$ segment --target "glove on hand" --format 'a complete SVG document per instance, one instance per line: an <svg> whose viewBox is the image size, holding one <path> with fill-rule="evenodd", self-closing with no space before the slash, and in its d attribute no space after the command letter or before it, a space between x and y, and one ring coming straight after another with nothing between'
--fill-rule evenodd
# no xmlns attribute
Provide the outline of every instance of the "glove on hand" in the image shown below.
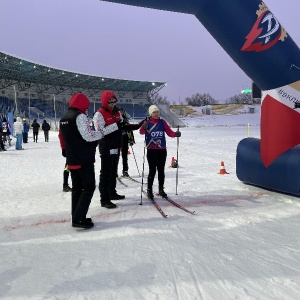
<svg viewBox="0 0 300 300"><path fill-rule="evenodd" d="M144 119L138 123L138 128L139 128L144 124L142 123L147 122L147 118Z"/></svg>
<svg viewBox="0 0 300 300"><path fill-rule="evenodd" d="M62 149L62 156L65 157L66 157L66 150L64 149Z"/></svg>
<svg viewBox="0 0 300 300"><path fill-rule="evenodd" d="M176 137L181 137L181 132L180 131L176 131Z"/></svg>
<svg viewBox="0 0 300 300"><path fill-rule="evenodd" d="M146 120L143 125L143 128L146 132L148 130L149 120L146 119Z"/></svg>

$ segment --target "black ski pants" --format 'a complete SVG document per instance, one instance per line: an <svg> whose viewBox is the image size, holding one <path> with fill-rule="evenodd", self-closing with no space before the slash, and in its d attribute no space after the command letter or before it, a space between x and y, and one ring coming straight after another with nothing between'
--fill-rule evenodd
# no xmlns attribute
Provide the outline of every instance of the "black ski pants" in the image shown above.
<svg viewBox="0 0 300 300"><path fill-rule="evenodd" d="M114 195L117 193L116 190L116 184L118 168L119 158L120 153L116 153L118 154L102 154L100 155L101 161L101 167L99 181L99 190L101 199L101 203L108 203L110 200L110 195Z"/></svg>
<svg viewBox="0 0 300 300"><path fill-rule="evenodd" d="M85 221L87 213L96 187L95 178L94 164L89 164L87 165L82 165L80 169L70 170L71 174L72 184L72 203L71 207L72 211L72 222Z"/></svg>
<svg viewBox="0 0 300 300"><path fill-rule="evenodd" d="M156 173L156 169L158 173L158 176L159 190L163 190L164 186L165 176L165 172L164 172L167 154L167 150L165 149L156 150L154 149L148 149L147 152L147 158L149 167L148 184L148 189L152 191L152 188L154 180Z"/></svg>
<svg viewBox="0 0 300 300"><path fill-rule="evenodd" d="M37 142L38 138L38 132L33 132L33 136L34 142Z"/></svg>

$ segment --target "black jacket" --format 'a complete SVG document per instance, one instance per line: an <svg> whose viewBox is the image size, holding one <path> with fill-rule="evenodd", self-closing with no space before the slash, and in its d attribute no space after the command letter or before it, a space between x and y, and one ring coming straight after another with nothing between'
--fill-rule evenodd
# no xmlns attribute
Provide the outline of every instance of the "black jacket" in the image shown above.
<svg viewBox="0 0 300 300"><path fill-rule="evenodd" d="M66 156L67 159L66 162L69 165L76 165L93 164L95 161L95 154L97 145L97 141L93 142L88 142L83 139L77 127L76 122L77 116L82 113L75 108L69 108L65 115L61 118L60 123L60 128L63 138L65 144Z"/></svg>

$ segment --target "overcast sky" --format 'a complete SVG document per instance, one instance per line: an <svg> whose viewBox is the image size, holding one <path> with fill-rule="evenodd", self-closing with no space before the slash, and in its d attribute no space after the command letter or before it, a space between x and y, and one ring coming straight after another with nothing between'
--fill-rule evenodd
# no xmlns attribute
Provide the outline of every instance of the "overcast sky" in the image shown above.
<svg viewBox="0 0 300 300"><path fill-rule="evenodd" d="M167 82L167 86L160 91L161 96L167 96L169 100L177 102L196 93L208 93L217 100L224 100L251 86L251 81L211 36L195 16L128 6L95 0L1 0L0 21L0 30L1 51L30 61L60 69L106 77L134 80L155 81ZM296 43L300 45L299 22L300 0L266 0L265 2Z"/></svg>

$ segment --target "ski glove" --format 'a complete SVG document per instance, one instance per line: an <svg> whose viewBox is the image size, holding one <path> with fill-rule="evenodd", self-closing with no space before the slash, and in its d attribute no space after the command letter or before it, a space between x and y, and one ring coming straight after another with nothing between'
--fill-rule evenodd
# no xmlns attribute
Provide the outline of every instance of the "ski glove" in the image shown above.
<svg viewBox="0 0 300 300"><path fill-rule="evenodd" d="M181 137L181 132L180 131L176 131L176 137Z"/></svg>
<svg viewBox="0 0 300 300"><path fill-rule="evenodd" d="M66 150L64 149L62 149L62 156L65 157L66 157Z"/></svg>
<svg viewBox="0 0 300 300"><path fill-rule="evenodd" d="M144 124L143 123L143 128L146 132L148 130L149 120L146 120Z"/></svg>
<svg viewBox="0 0 300 300"><path fill-rule="evenodd" d="M143 119L142 121L138 123L138 129L142 126L145 121L147 122L147 119Z"/></svg>

